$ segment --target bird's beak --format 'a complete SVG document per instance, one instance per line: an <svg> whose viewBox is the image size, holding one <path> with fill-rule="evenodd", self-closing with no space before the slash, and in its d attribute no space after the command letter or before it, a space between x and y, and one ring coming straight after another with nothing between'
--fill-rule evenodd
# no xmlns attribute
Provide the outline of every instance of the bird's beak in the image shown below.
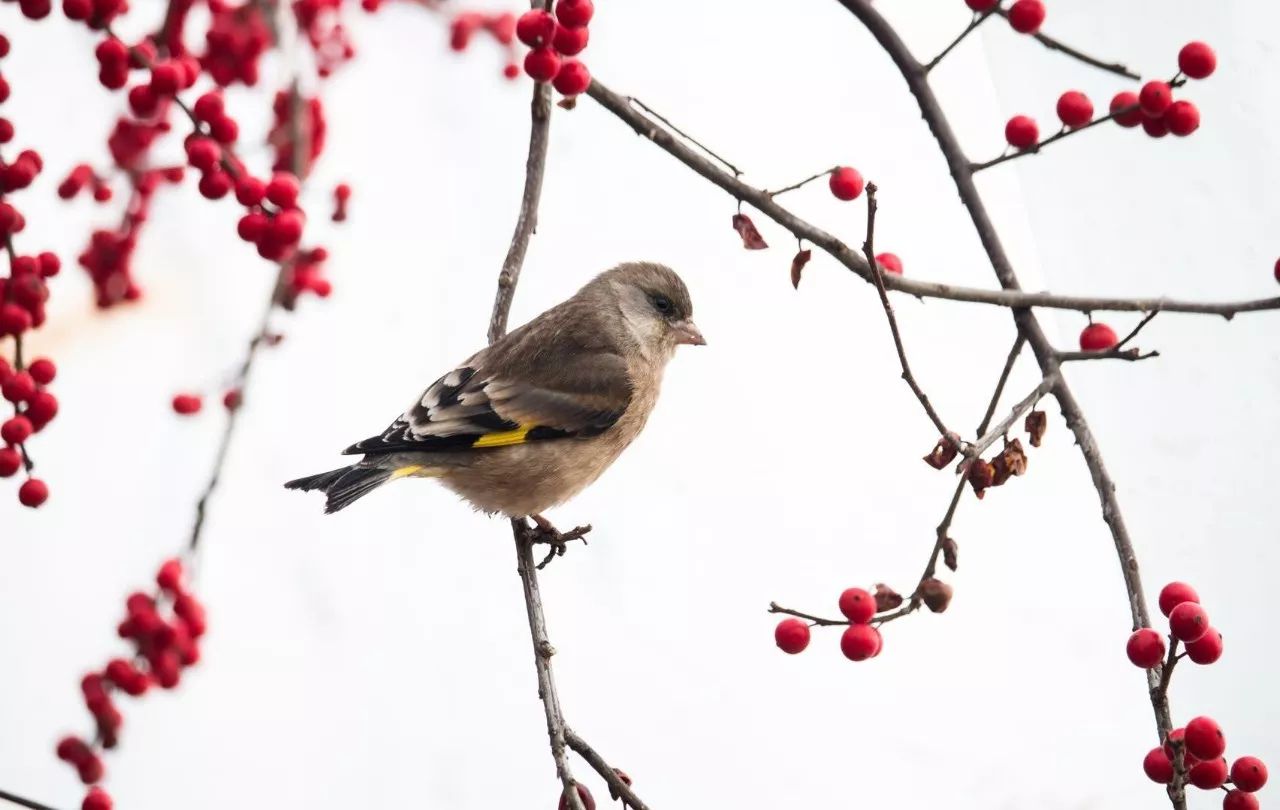
<svg viewBox="0 0 1280 810"><path fill-rule="evenodd" d="M695 345L706 345L706 341L699 329L693 321L687 319L678 322L673 325L677 338L678 344Z"/></svg>

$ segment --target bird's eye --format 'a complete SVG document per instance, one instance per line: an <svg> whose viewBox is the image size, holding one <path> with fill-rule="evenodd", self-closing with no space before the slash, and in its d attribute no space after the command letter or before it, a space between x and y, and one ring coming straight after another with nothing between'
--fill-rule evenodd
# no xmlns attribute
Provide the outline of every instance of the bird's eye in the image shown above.
<svg viewBox="0 0 1280 810"><path fill-rule="evenodd" d="M656 294L650 297L652 305L657 312L664 316L672 314L674 310L674 305L670 298L664 295Z"/></svg>

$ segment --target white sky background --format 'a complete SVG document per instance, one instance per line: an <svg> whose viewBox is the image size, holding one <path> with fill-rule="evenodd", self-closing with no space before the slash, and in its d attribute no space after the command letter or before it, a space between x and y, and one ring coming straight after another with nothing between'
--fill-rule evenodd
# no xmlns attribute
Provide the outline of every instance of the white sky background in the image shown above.
<svg viewBox="0 0 1280 810"><path fill-rule="evenodd" d="M588 101L555 117L542 211L512 317L519 324L619 260L669 262L690 284L708 347L681 351L647 432L594 488L552 515L563 526L593 522L592 540L543 574L556 673L569 723L633 778L651 807L1161 808L1166 800L1139 767L1156 737L1142 674L1123 657L1129 619L1117 563L1086 470L1055 410L1026 476L959 508L960 567L952 609L891 624L875 662L846 662L830 629L794 659L774 649L768 601L832 615L841 588L884 580L906 592L917 578L954 480L919 461L937 437L903 383L874 291L817 251L797 294L786 279L795 240L757 215L772 250L746 253L729 227L733 201ZM529 85L500 78L501 56L485 42L457 58L437 20L395 4L376 16L350 15L361 54L326 90L331 139L310 196L316 233L331 250L335 296L279 320L288 340L262 358L222 489L212 506L198 588L211 610L203 661L176 692L126 702L122 748L108 757L108 786L121 808L342 807L554 808L557 795L508 530L425 481L397 484L330 518L317 497L284 492L283 480L338 465L341 447L381 429L424 385L481 345L523 178ZM116 216L81 200L68 208L53 197L55 182L82 157L103 162L105 130L122 100L96 86L91 37L62 19L31 26L6 4L0 23L15 45L4 67L20 144L41 147L47 170L21 201L29 222L20 249L57 248L69 269L56 281L52 320L31 343L59 360L60 419L31 445L53 498L36 514L17 506L10 481L0 488L0 786L69 809L83 792L51 749L59 733L88 730L78 677L125 649L113 634L124 597L184 542L222 420L214 411L193 422L172 416L168 397L230 371L254 325L272 271L233 235L238 206L201 200L192 183L161 196L137 257L146 303L98 316L75 260L91 225ZM1202 37L1219 50L1219 73L1182 91L1202 109L1201 132L1160 142L1108 125L982 176L980 184L1025 286L1062 292L1225 299L1273 295L1279 176L1274 99L1280 8L1268 3L1100 2L1051 3L1045 31L1152 76L1168 76L1183 42ZM1208 712L1225 726L1231 755L1255 753L1280 769L1272 591L1277 562L1280 316L1204 317L1160 316L1139 341L1163 357L1139 364L1090 363L1068 369L1114 475L1151 595L1170 577L1194 582L1228 647L1219 665L1179 668L1171 694L1177 720ZM701 3L600 2L586 62L614 90L640 97L747 169L750 182L775 188L835 163L853 164L882 187L877 247L900 253L911 276L987 287L995 283L935 146L897 72L855 19L835 3ZM973 157L997 154L1007 116L1028 112L1050 130L1057 95L1083 88L1100 108L1125 83L1047 51L994 20L935 73L938 92ZM986 307L895 299L915 372L949 423L973 429L1014 335L1007 313ZM918 55L935 53L968 19L961 0L881 3ZM850 243L861 241L865 207L835 202L819 185L786 201ZM327 223L328 189L340 178L353 182L352 220L340 230ZM232 98L247 140L264 129L265 99L239 91ZM1074 344L1082 316L1043 316L1061 346ZM1029 355L1011 381L1010 403L1036 383ZM608 790L575 763L603 805ZM1197 795L1193 808L1218 807L1220 794Z"/></svg>

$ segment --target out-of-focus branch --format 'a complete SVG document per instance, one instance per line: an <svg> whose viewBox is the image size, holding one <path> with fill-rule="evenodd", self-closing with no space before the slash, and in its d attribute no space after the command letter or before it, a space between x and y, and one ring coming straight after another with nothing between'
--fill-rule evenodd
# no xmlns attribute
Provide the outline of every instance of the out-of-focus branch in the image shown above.
<svg viewBox="0 0 1280 810"><path fill-rule="evenodd" d="M0 789L0 799L31 810L56 810L56 808L17 795Z"/></svg>
<svg viewBox="0 0 1280 810"><path fill-rule="evenodd" d="M677 136L652 117L636 109L637 101L616 93L594 78L586 94L637 132L739 201L748 203L798 238L811 242L869 283L873 283L871 268L860 254L833 235L802 219L777 203L769 192L749 185L681 142ZM1242 301L1210 303L1146 297L1129 299L1061 295L1045 292L1027 292L1017 288L992 290L916 280L893 275L883 279L886 288L923 298L935 298L993 305L1016 309L1037 307L1073 310L1082 312L1103 311L1176 312L1220 315L1229 318L1244 312L1280 309L1280 297ZM967 163L960 169L967 172Z"/></svg>

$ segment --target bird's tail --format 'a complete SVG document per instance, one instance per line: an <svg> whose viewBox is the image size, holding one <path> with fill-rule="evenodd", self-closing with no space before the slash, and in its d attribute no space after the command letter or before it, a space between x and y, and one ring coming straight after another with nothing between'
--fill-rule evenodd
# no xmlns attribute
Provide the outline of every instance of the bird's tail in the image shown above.
<svg viewBox="0 0 1280 810"><path fill-rule="evenodd" d="M392 470L356 464L287 482L284 486L289 489L306 491L321 490L327 495L325 513L331 513L339 511L393 478L394 474Z"/></svg>

